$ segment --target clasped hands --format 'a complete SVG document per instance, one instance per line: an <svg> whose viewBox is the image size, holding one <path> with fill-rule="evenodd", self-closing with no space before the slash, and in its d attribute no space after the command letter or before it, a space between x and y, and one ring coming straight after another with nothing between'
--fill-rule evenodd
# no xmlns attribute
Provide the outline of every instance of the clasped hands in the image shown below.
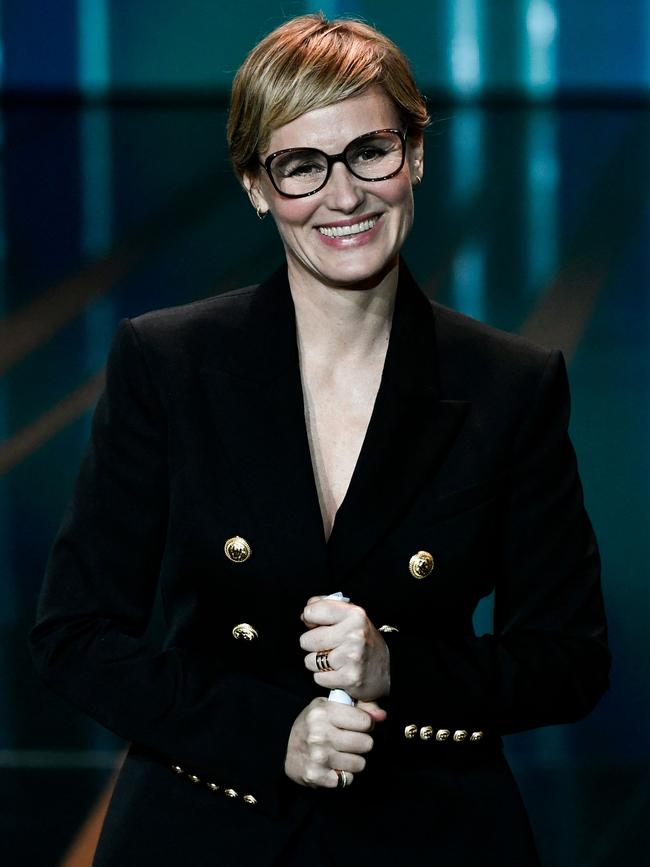
<svg viewBox="0 0 650 867"><path fill-rule="evenodd" d="M304 786L333 788L340 784L339 771L344 771L347 785L365 768L365 756L374 746L370 733L376 723L386 720L386 712L375 702L390 693L390 662L388 648L382 636L358 605L322 597L311 597L300 616L308 630L301 635L300 646L306 652L305 664L317 684L325 689L342 689L358 701L355 707L328 701L325 697L315 698L296 718L290 733L284 770L292 780ZM323 671L316 658L319 651L327 651L327 661L332 671Z"/></svg>

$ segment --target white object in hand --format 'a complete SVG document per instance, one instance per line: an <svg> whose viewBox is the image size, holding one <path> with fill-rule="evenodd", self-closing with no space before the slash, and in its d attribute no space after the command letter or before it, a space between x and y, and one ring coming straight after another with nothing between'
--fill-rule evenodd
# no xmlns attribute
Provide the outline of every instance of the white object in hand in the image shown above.
<svg viewBox="0 0 650 867"><path fill-rule="evenodd" d="M351 697L345 690L339 689L334 689L329 692L328 700L352 706L356 705L356 700ZM326 598L346 602L350 602L349 598L344 596L340 591L324 597Z"/></svg>

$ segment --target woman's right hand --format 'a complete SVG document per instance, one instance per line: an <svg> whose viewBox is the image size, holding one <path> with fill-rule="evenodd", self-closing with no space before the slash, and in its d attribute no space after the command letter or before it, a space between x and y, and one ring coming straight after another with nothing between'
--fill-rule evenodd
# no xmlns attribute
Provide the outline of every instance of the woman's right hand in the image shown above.
<svg viewBox="0 0 650 867"><path fill-rule="evenodd" d="M345 705L320 697L313 700L296 718L290 733L285 763L285 773L295 782L303 786L333 788L338 786L338 776L335 769L346 771L347 785L365 768L366 761L363 756L373 748L373 740L370 734L376 722L382 722L386 717L386 712L373 702L358 702L356 706Z"/></svg>

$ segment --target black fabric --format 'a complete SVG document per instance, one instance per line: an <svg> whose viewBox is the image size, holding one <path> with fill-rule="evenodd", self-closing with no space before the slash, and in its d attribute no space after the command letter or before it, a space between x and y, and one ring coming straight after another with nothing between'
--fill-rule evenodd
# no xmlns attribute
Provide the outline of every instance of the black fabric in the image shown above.
<svg viewBox="0 0 650 867"><path fill-rule="evenodd" d="M350 819L340 803L356 804L346 830L349 851L362 850L372 824L394 843L377 847L376 862L394 864L396 847L432 852L439 867L481 860L506 867L533 864L528 824L499 746L502 733L581 718L606 689L609 665L596 544L584 508L575 458L568 436L569 395L563 357L426 301L402 264L388 352L377 400L355 471L329 541L324 539L305 426L293 307L285 267L260 286L122 322L111 349L105 386L74 495L51 554L32 643L35 662L51 687L135 745L121 773L97 856L97 864L273 864L304 833L311 823ZM297 714L319 692L302 662L300 613L308 596L341 590L366 609L377 626L389 623L392 688L367 769L347 792L311 792L288 781L282 769L289 731ZM148 647L143 638L159 581L168 624L168 643L160 650ZM485 733L482 741L405 740L405 725ZM496 591L494 635L474 636L471 612L494 587ZM428 578L416 580L408 573L409 558L420 549L432 552L436 566ZM248 539L251 559L235 565L226 558L223 543L234 534ZM256 627L258 640L235 641L231 629L242 621ZM206 789L206 780L238 791L231 800ZM201 778L196 786L169 771L172 763ZM244 804L242 794L255 795L257 806Z"/></svg>

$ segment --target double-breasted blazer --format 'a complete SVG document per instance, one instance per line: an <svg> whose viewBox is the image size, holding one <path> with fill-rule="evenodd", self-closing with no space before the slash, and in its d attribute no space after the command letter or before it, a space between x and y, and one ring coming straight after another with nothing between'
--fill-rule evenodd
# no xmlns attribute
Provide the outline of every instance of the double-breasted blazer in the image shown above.
<svg viewBox="0 0 650 867"><path fill-rule="evenodd" d="M106 382L73 498L53 547L31 644L41 675L54 689L132 744L114 793L96 859L97 865L230 865L394 863L408 855L442 867L475 864L523 867L537 863L528 823L502 751L502 734L582 718L606 689L609 665L596 544L584 506L574 453L568 437L569 396L563 356L479 323L425 299L402 263L383 376L363 446L329 540L325 541L306 431L293 306L285 267L261 285L122 321L111 348ZM304 665L299 616L308 597L340 590L365 609L390 646L391 685L386 722L377 726L367 767L347 790L311 790L289 781L283 769L288 736L296 716L321 691ZM143 638L159 584L168 637L161 648L150 648ZM471 619L478 601L495 589L494 633L476 636ZM249 546L238 560L225 543L238 536ZM420 551L420 577L409 567Z"/></svg>

